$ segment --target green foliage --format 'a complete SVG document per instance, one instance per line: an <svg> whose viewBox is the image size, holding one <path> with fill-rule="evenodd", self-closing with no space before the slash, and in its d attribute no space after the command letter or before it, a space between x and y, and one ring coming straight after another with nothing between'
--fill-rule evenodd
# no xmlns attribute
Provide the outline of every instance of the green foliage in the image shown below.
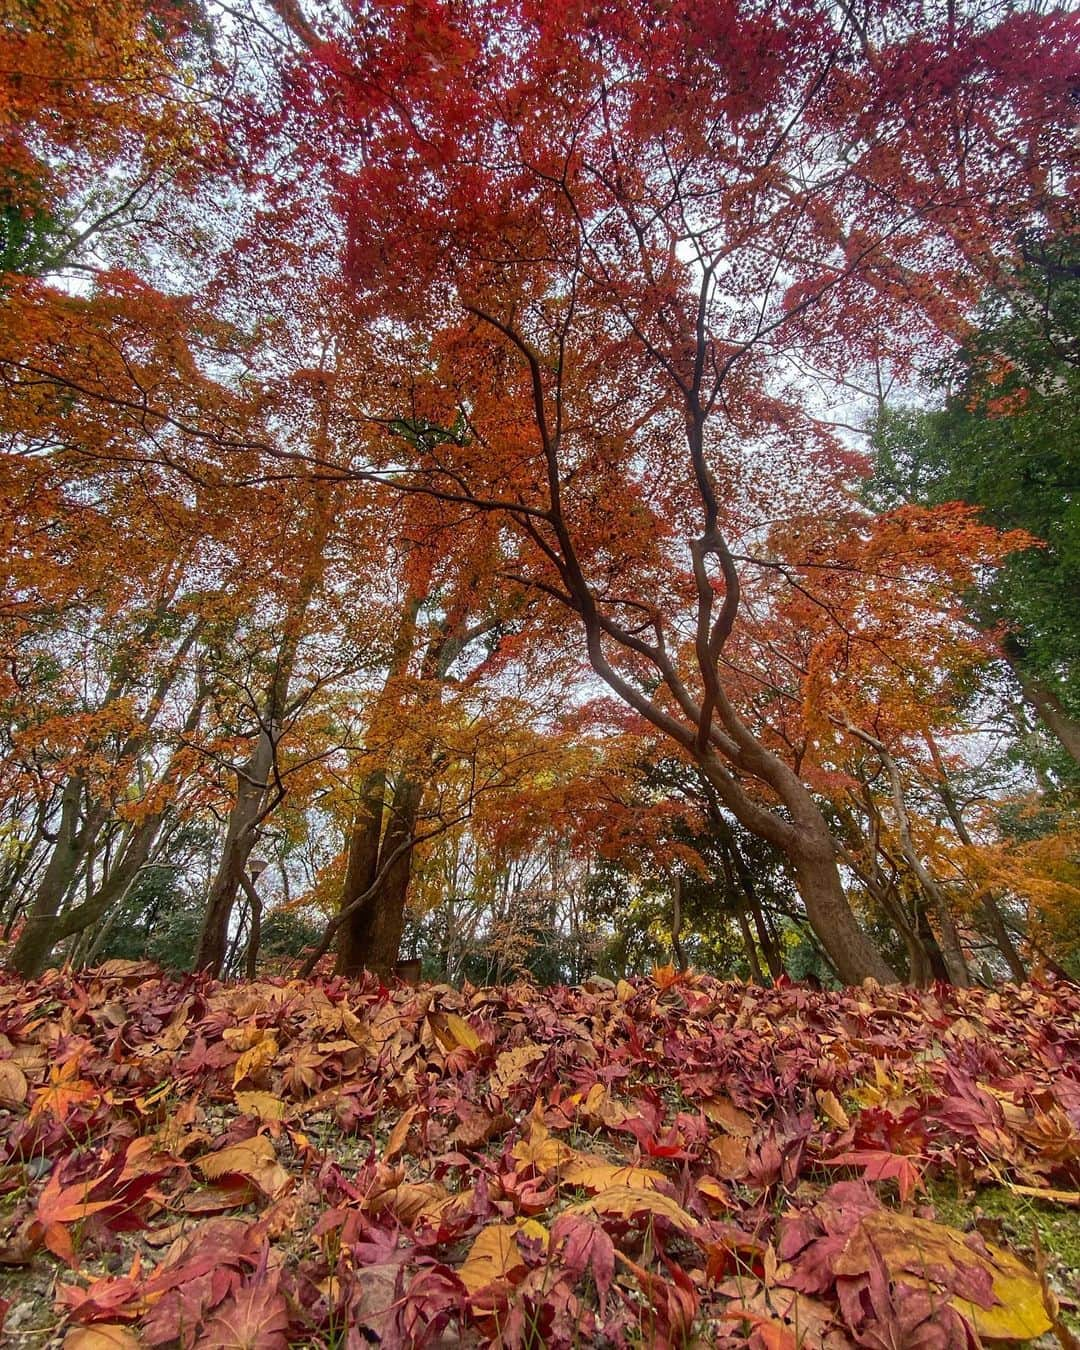
<svg viewBox="0 0 1080 1350"><path fill-rule="evenodd" d="M40 204L36 187L17 179L13 182L0 185L0 272L29 276L37 275L48 267L60 242L60 227L55 217Z"/></svg>
<svg viewBox="0 0 1080 1350"><path fill-rule="evenodd" d="M279 908L270 912L263 920L261 934L260 955L267 958L298 957L306 948L316 945L322 935L322 925L317 921L297 911Z"/></svg>
<svg viewBox="0 0 1080 1350"><path fill-rule="evenodd" d="M1011 290L985 304L982 325L938 378L944 404L934 411L889 411L880 418L875 431L876 465L866 494L873 505L884 509L907 501L933 505L958 499L982 507L986 519L1000 528L1025 530L1041 543L1015 554L971 602L982 624L1007 627L1012 656L1032 675L1052 681L1067 709L1080 715L1080 504L1080 240L1074 238L1048 243L1034 242L1026 250L1027 265Z"/></svg>

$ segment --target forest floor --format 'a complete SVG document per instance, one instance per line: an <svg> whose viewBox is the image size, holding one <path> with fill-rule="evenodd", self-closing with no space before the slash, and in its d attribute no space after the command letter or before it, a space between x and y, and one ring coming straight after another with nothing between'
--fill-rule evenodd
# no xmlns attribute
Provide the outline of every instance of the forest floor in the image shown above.
<svg viewBox="0 0 1080 1350"><path fill-rule="evenodd" d="M5 1345L110 1350L139 1346L225 1347L475 1345L525 1346L918 1347L1024 1344L1080 1346L1080 990L1063 985L963 991L760 989L662 969L646 979L543 989L524 983L490 989L271 980L235 985L166 977L151 966L114 962L87 974L52 973L38 983L0 982L0 1311Z"/></svg>

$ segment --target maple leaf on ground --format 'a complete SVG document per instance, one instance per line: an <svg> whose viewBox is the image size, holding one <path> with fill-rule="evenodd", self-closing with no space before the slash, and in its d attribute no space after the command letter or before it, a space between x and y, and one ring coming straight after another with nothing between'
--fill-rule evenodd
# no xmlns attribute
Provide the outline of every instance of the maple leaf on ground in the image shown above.
<svg viewBox="0 0 1080 1350"><path fill-rule="evenodd" d="M825 1166L844 1166L862 1169L863 1178L867 1181L880 1181L895 1180L898 1186L901 1202L906 1204L915 1190L923 1187L921 1170L916 1161L908 1155L895 1154L881 1150L855 1150L822 1160Z"/></svg>
<svg viewBox="0 0 1080 1350"><path fill-rule="evenodd" d="M237 1176L249 1180L270 1198L274 1198L292 1183L287 1171L278 1163L273 1144L265 1135L257 1135L249 1139L204 1155L195 1161L195 1165L207 1179L212 1181L229 1176Z"/></svg>
<svg viewBox="0 0 1080 1350"><path fill-rule="evenodd" d="M279 1276L263 1271L236 1291L216 1312L204 1329L198 1345L208 1350L284 1350L289 1344L287 1333L289 1318L285 1299L279 1289Z"/></svg>
<svg viewBox="0 0 1080 1350"><path fill-rule="evenodd" d="M492 1224L483 1229L473 1242L464 1262L456 1272L471 1296L495 1282L511 1282L526 1272L526 1262L518 1241L520 1235L546 1242L548 1235L547 1228L533 1220L524 1220L517 1224Z"/></svg>
<svg viewBox="0 0 1080 1350"><path fill-rule="evenodd" d="M59 1065L55 1065L50 1069L48 1085L39 1090L30 1109L29 1117L32 1122L44 1116L52 1116L63 1123L75 1107L87 1103L96 1103L102 1099L94 1084L79 1077L80 1068L78 1058L71 1058Z"/></svg>

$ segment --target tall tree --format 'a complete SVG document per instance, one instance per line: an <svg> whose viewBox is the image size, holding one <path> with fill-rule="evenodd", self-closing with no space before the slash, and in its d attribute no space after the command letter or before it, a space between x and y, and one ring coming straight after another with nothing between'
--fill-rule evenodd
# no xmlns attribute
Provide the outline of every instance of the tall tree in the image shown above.
<svg viewBox="0 0 1080 1350"><path fill-rule="evenodd" d="M895 978L847 903L828 821L789 755L757 734L734 698L726 655L748 567L739 547L789 507L776 475L793 475L793 495L844 455L807 394L807 377L836 389L867 361L911 362L942 333L958 334L975 285L1011 250L1017 222L1033 210L1055 212L1052 172L1069 143L1071 65L1065 15L1001 7L899 14L893 4L732 7L717 11L641 0L603 13L513 5L391 11L376 32L363 22L316 37L297 4L278 6L309 53L292 95L313 117L332 109L335 139L354 129L355 149L341 183L358 317L382 326L391 315L408 339L383 346L386 397L372 424L389 428L403 405L445 426L464 415L470 437L433 447L373 443L372 458L387 469L415 466L410 485L503 517L519 540L510 576L577 615L590 663L600 679L700 766L727 811L790 859L812 924L844 980ZM407 110L390 94L407 88Z"/></svg>

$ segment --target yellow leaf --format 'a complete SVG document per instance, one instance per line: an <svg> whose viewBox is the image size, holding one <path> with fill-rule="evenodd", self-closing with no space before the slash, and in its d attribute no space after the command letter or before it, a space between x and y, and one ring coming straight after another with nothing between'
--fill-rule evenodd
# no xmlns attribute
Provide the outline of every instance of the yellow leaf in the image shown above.
<svg viewBox="0 0 1080 1350"><path fill-rule="evenodd" d="M473 1295L498 1280L512 1281L525 1271L525 1262L517 1241L520 1232L543 1240L547 1238L547 1229L535 1220L524 1220L518 1225L497 1223L489 1225L476 1238L458 1274L469 1293Z"/></svg>
<svg viewBox="0 0 1080 1350"><path fill-rule="evenodd" d="M512 1150L512 1155L519 1163L519 1170L530 1166L544 1172L560 1167L576 1155L573 1149L552 1137L542 1118L543 1106L538 1100L529 1119L529 1128L527 1136L516 1143Z"/></svg>
<svg viewBox="0 0 1080 1350"><path fill-rule="evenodd" d="M254 1079L271 1065L278 1053L278 1043L271 1037L265 1037L241 1055L235 1067L233 1087L248 1078Z"/></svg>
<svg viewBox="0 0 1080 1350"><path fill-rule="evenodd" d="M527 1077L531 1068L538 1060L543 1058L546 1052L544 1048L534 1043L527 1043L521 1046L500 1053L496 1060L490 1082L492 1091L504 1097L520 1082Z"/></svg>
<svg viewBox="0 0 1080 1350"><path fill-rule="evenodd" d="M989 1339L1034 1339L1051 1329L1038 1277L1007 1250L987 1241L985 1255L969 1246L963 1234L946 1226L892 1212L883 1211L866 1216L852 1234L834 1265L836 1275L861 1275L871 1268L873 1248L879 1255L891 1277L917 1278L931 1284L926 1272L938 1267L946 1272L957 1267L973 1267L988 1271L996 1304L986 1309L956 1295L949 1298L950 1304L973 1324L980 1336Z"/></svg>
<svg viewBox="0 0 1080 1350"><path fill-rule="evenodd" d="M447 1013L443 1015L445 1027L445 1033L452 1043L446 1048L451 1049L459 1047L475 1052L482 1044L481 1039L468 1022L457 1014Z"/></svg>
<svg viewBox="0 0 1080 1350"><path fill-rule="evenodd" d="M290 1176L277 1161L273 1144L267 1137L260 1135L206 1155L196 1161L196 1165L206 1179L213 1181L228 1175L240 1176L250 1181L267 1196L276 1197L290 1182Z"/></svg>
<svg viewBox="0 0 1080 1350"><path fill-rule="evenodd" d="M718 1204L727 1209L731 1209L731 1197L727 1190L722 1183L714 1178L706 1176L696 1183L698 1192L715 1205Z"/></svg>
<svg viewBox="0 0 1080 1350"><path fill-rule="evenodd" d="M815 1094L819 1107L826 1118L841 1129L845 1130L850 1127L850 1121L842 1105L832 1091L818 1089Z"/></svg>
<svg viewBox="0 0 1080 1350"><path fill-rule="evenodd" d="M234 1094L239 1110L244 1114L250 1115L262 1121L280 1121L284 1119L287 1107L284 1101L272 1093L261 1091L236 1091Z"/></svg>
<svg viewBox="0 0 1080 1350"><path fill-rule="evenodd" d="M701 1231L700 1223L673 1200L657 1191L643 1188L617 1185L608 1188L587 1200L572 1207L571 1212L580 1213L596 1213L629 1219L644 1215L663 1218L685 1233L696 1235Z"/></svg>
<svg viewBox="0 0 1080 1350"><path fill-rule="evenodd" d="M633 998L636 992L633 986L627 981L621 978L617 981L616 988L616 997L618 1002L624 1003Z"/></svg>
<svg viewBox="0 0 1080 1350"><path fill-rule="evenodd" d="M419 1112L420 1108L414 1106L403 1113L391 1131L383 1156L384 1162L388 1163L393 1162L403 1149L411 1126Z"/></svg>
<svg viewBox="0 0 1080 1350"><path fill-rule="evenodd" d="M370 1213L375 1214L388 1210L405 1223L412 1224L421 1219L434 1220L463 1199L462 1195L453 1195L437 1182L402 1182L372 1197L365 1207Z"/></svg>
<svg viewBox="0 0 1080 1350"><path fill-rule="evenodd" d="M667 1179L661 1173L644 1167L617 1166L587 1154L574 1153L559 1165L559 1178L562 1183L596 1192L602 1191L614 1186L625 1186L651 1190L663 1185Z"/></svg>

